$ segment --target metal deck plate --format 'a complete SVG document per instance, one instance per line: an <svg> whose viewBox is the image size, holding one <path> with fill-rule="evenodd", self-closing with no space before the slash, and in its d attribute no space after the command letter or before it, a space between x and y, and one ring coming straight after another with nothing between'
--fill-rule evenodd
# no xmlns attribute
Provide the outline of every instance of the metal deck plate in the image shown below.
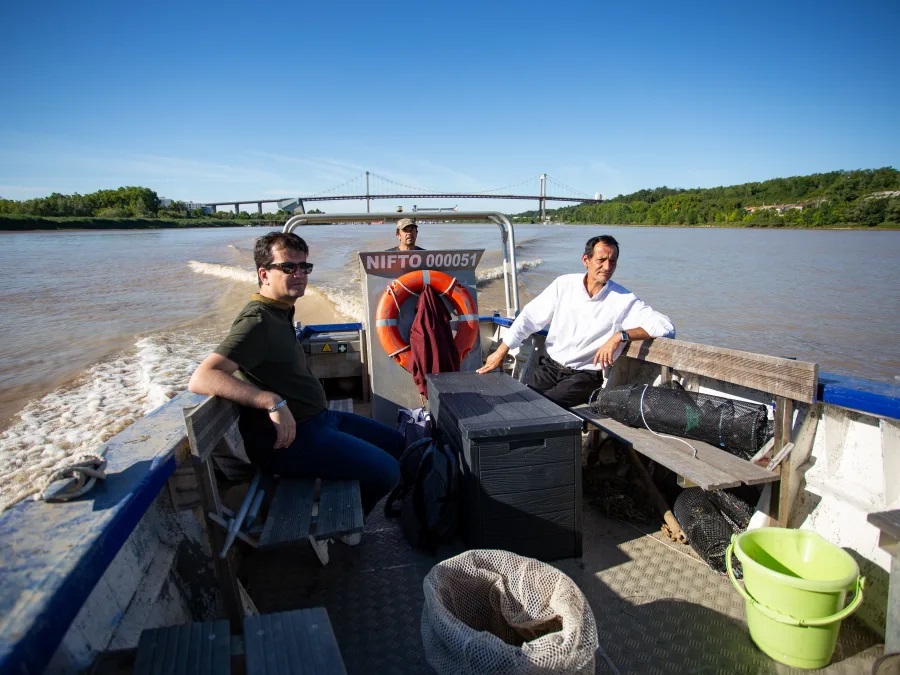
<svg viewBox="0 0 900 675"><path fill-rule="evenodd" d="M852 618L844 621L832 665L821 671L793 669L768 659L751 641L744 620L744 604L727 579L716 574L688 547L671 543L660 534L648 534L627 523L606 517L584 504L584 557L552 563L576 581L592 605L597 622L601 647L620 673L660 674L687 673L738 673L747 675L821 672L835 675L867 673L881 652L878 639ZM463 546L443 548L436 557L410 549L396 522L384 519L379 505L367 521L361 544L352 548L337 543L330 546L331 562L323 568L307 545L278 551L256 551L247 557L242 575L248 581L250 593L261 612L320 606L326 606L349 674L432 673L423 654L420 632L424 577L434 564L463 550ZM598 654L596 673L614 672Z"/></svg>

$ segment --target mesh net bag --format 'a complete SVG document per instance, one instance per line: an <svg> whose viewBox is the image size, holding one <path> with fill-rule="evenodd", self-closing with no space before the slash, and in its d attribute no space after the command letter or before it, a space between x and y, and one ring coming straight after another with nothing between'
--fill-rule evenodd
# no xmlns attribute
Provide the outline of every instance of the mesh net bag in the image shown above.
<svg viewBox="0 0 900 675"><path fill-rule="evenodd" d="M750 459L771 435L766 406L707 394L688 392L679 385L653 387L639 384L595 390L590 400L592 410L629 426L647 428L657 433L668 434L703 441L746 459Z"/></svg>
<svg viewBox="0 0 900 675"><path fill-rule="evenodd" d="M751 515L749 506L737 497L724 491L704 491L701 487L684 488L675 501L673 511L691 546L711 568L720 574L726 574L725 553L733 534L743 532L749 523ZM742 578L741 562L734 560L734 570L736 578Z"/></svg>
<svg viewBox="0 0 900 675"><path fill-rule="evenodd" d="M421 622L422 638L428 663L439 675L481 673L503 674L594 673L598 637L593 613L584 595L571 579L556 568L534 559L499 550L469 550L435 565L423 581L425 600Z"/></svg>

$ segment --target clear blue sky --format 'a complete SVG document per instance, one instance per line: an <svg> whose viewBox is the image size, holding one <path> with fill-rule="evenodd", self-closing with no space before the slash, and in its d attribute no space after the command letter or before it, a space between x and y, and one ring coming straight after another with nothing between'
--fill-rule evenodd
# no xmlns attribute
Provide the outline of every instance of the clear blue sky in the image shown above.
<svg viewBox="0 0 900 675"><path fill-rule="evenodd" d="M653 2L299 2L51 1L2 3L0 18L5 28L0 60L0 197L16 199L140 184L174 199L202 201L292 196L325 191L368 171L404 184L449 191L481 191L526 181L515 189L537 193L539 173L584 193L612 196L659 186L708 187L835 170L900 166L900 0ZM534 203L469 201L459 206L514 211L536 207ZM323 210L357 210L359 204L331 204ZM392 210L397 204L378 201L378 210Z"/></svg>

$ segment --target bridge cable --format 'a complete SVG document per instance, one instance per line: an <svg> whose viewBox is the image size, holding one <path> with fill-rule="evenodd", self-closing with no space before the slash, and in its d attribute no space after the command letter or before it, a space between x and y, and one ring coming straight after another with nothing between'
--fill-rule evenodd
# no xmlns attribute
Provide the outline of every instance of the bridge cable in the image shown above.
<svg viewBox="0 0 900 675"><path fill-rule="evenodd" d="M329 189L323 190L303 197L303 199L310 199L310 198L322 196L329 193L333 193L338 190L346 186L363 177L366 174L362 173L357 175L341 184Z"/></svg>
<svg viewBox="0 0 900 675"><path fill-rule="evenodd" d="M494 193L498 192L502 190L507 190L514 187L517 187L526 183L532 182L536 180L539 180L540 176L533 176L525 179L517 183L508 185L502 187L481 191L476 191L471 194L485 194Z"/></svg>
<svg viewBox="0 0 900 675"><path fill-rule="evenodd" d="M547 179L548 183L552 181L554 187L559 187L569 191L570 195L578 195L578 196L590 199L592 197L585 193L575 189L558 181L554 179L552 179L548 174Z"/></svg>

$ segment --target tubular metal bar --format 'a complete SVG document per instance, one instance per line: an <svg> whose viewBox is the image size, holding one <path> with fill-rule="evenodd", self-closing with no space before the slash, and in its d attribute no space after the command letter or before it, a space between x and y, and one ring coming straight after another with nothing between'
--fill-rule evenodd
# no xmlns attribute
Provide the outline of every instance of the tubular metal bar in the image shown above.
<svg viewBox="0 0 900 675"><path fill-rule="evenodd" d="M224 559L228 550L233 543L237 534L242 526L256 494L260 481L261 475L258 470L252 480L245 497L236 516L229 521L226 539L222 550L219 554L220 558Z"/></svg>
<svg viewBox="0 0 900 675"><path fill-rule="evenodd" d="M519 310L519 300L515 254L515 240L513 226L505 214L493 211L472 211L468 212L427 212L428 220L442 222L455 221L480 222L489 222L497 224L501 231L501 249L504 259L504 281L508 316L514 318ZM396 222L402 218L417 217L413 214L401 212L379 212L372 213L318 214L299 214L288 219L283 227L283 232L288 233L293 232L297 227L311 225L327 225L337 223L369 223L373 221Z"/></svg>
<svg viewBox="0 0 900 675"><path fill-rule="evenodd" d="M512 318L517 316L519 309L519 303L517 277L517 268L515 256L515 248L514 229L511 223L504 214L498 213L490 217L500 228L505 247L503 251L504 261L504 283L506 295L507 315ZM508 263L509 270L506 269Z"/></svg>

